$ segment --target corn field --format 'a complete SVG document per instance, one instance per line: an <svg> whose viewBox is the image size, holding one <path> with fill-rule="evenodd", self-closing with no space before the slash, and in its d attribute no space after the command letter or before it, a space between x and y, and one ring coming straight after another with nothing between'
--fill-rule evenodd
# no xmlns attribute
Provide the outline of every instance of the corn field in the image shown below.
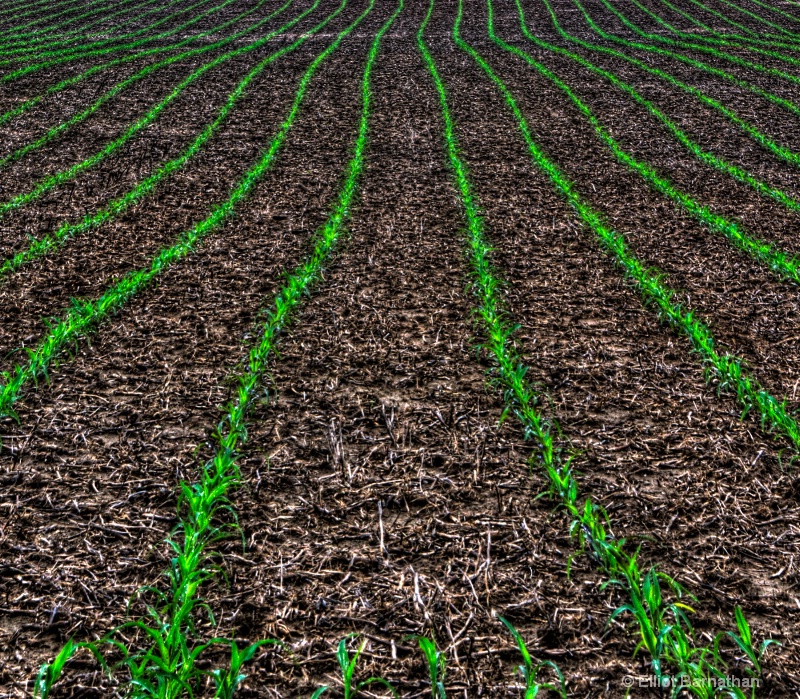
<svg viewBox="0 0 800 699"><path fill-rule="evenodd" d="M379 698L800 698L800 5L788 0L2 0L0 15L0 699L98 697L260 699Z"/></svg>

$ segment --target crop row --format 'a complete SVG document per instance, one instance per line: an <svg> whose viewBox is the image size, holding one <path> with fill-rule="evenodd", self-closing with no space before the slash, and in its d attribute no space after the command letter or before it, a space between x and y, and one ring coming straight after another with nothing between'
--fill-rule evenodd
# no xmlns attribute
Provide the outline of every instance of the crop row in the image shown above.
<svg viewBox="0 0 800 699"><path fill-rule="evenodd" d="M353 153L342 188L328 220L316 236L316 242L310 257L291 273L271 305L259 344L250 352L244 371L238 376L236 394L215 433L218 443L217 454L202 468L198 482L181 484L180 524L170 537L170 544L177 556L168 576L170 590L147 629L146 636L154 641L152 649L146 651L147 662L124 662L132 683L142 682L151 684L167 670L162 691L164 696L180 696L189 688L199 686L208 673L197 668L198 657L207 644L193 638L194 616L201 603L199 588L215 576L213 544L236 531L235 519L226 525L219 525L220 514L232 507L228 494L239 482L238 457L247 438L246 422L272 354L277 336L320 275L322 268L335 246L347 219L362 169L367 136L370 101L370 75L383 37L402 9L402 3L380 30L373 41L363 76L362 113ZM310 82L319 67L374 8L375 0L370 0L370 4L312 63L302 78L290 111L263 157L244 179L223 210L227 216L273 163L299 112ZM240 651L231 640L231 661L228 669L212 671L218 696L229 697L244 678L240 666L261 646L276 641L262 640ZM49 668L40 676L39 691L45 697L58 675ZM99 643L90 644L99 657L99 646L109 644L116 648L115 640L125 627L114 630ZM60 656L65 660L79 647L69 643ZM224 219L222 214L216 216L213 227ZM141 652L133 651L132 655L138 658Z"/></svg>
<svg viewBox="0 0 800 699"><path fill-rule="evenodd" d="M676 39L643 30L620 11L608 0L600 0L603 6L629 29L639 36L646 40L680 49L688 49L705 53L723 61L769 75L796 84L800 83L800 78L790 73L743 59L731 53L721 50L718 46L734 49L741 49L772 58L791 65L800 65L800 59L794 57L777 50L762 48L749 44L728 40L715 40L708 37L701 41L694 33L686 39ZM678 31L636 0L630 0L636 7L652 18L661 26L669 32L678 33Z"/></svg>
<svg viewBox="0 0 800 699"><path fill-rule="evenodd" d="M447 97L431 56L423 45L426 59L439 92L445 126L446 145L467 220L468 237L479 315L483 322L488 351L495 359L497 370L496 381L503 390L510 410L519 418L529 439L538 443L539 461L549 481L551 494L565 507L572 520L570 530L582 551L588 550L611 580L623 588L629 599L613 613L611 619L626 612L633 616L642 639L641 646L649 652L654 674L659 678L672 675L689 677L706 690L709 697L715 693L709 678L726 676L727 665L716 647L698 647L692 635L683 586L652 567L645 572L638 560L638 552L626 553L625 542L610 535L606 526L610 521L607 511L587 497L581 502L577 483L573 474L572 458L555 448L552 428L536 410L539 398L526 379L527 369L519 358L513 338L514 319L503 308L498 293L501 283L492 271L484 227L465 167L459 155L457 139L447 105ZM475 49L462 39L459 32L463 4L461 0L454 30L454 42L475 60L503 95L515 118L535 164L548 178L623 271L628 279L637 286L647 302L653 304L667 322L688 335L694 347L713 367L726 384L733 378L731 368L741 369L735 358L716 355L710 332L674 301L674 292L661 283L658 274L648 269L630 253L622 235L610 229L536 143L512 93ZM737 610L738 637L749 636L749 626ZM669 602L661 591L664 584L675 599ZM491 0L489 0L489 32L493 35ZM748 654L754 661L754 671L761 672L756 654Z"/></svg>
<svg viewBox="0 0 800 699"><path fill-rule="evenodd" d="M27 75L79 59L92 58L100 56L108 56L113 54L138 48L146 44L166 38L190 26L198 21L198 17L193 17L177 27L161 33L139 39L135 41L104 48L100 48L71 52L74 50L69 46L61 51L43 52L41 56L44 60L38 60L31 62L31 57L26 58L27 65L3 75L2 82L10 82ZM188 8L180 10L163 21L171 20L175 17L187 11L207 3L209 0L201 0ZM12 63L15 59L7 59L4 64Z"/></svg>
<svg viewBox="0 0 800 699"><path fill-rule="evenodd" d="M182 95L187 88L208 72L235 58L251 53L261 48L290 27L285 27L262 36L241 47L226 52L201 65L186 76L169 94L133 123L120 135L95 154L72 166L38 182L26 192L21 193L0 204L0 216L35 201L56 187L69 183L79 175L93 168L119 151L147 127L154 122L167 107ZM147 67L113 87L89 106L67 121L53 127L44 135L0 160L0 167L12 163L52 142L71 128L86 120L107 102L132 84L166 66L185 58L187 54L197 55L206 49L200 49L166 59ZM255 24L261 26L286 9L293 0L290 0L275 12ZM308 8L292 22L291 27L316 8L316 4Z"/></svg>
<svg viewBox="0 0 800 699"><path fill-rule="evenodd" d="M140 15L135 13L152 4L157 0L149 0L143 5L137 5L132 8L128 6L129 2L119 3L118 7L122 7L112 14L105 14L106 8L102 8L101 17L73 29L66 29L79 18L71 18L49 26L43 33L40 29L20 34L13 30L5 33L0 43L3 55L31 53L43 48L75 41L83 33L94 26L105 23L110 20L134 14L125 21L116 21L116 28L121 29L131 23L135 22L142 16L160 11L165 7L169 7L169 3L144 12ZM58 40L52 41L57 36ZM95 14L90 11L89 15Z"/></svg>
<svg viewBox="0 0 800 699"><path fill-rule="evenodd" d="M653 166L637 159L621 147L590 110L563 81L544 65L516 47L510 45L498 38L490 26L490 37L503 48L519 56L562 90L587 118L594 129L617 159L643 178L655 190L673 200L706 226L722 234L735 245L766 265L780 276L795 283L800 283L800 275L797 262L784 251L777 250L770 244L753 239L735 222L715 214L687 194L678 190L666 177L658 175ZM565 56L603 77L633 99L660 122L674 138L702 163L712 167L751 187L760 194L776 200L789 210L800 211L800 202L784 192L769 185L742 168L731 164L700 147L664 113L629 85L612 73L597 66L577 55L541 40L532 35L525 21L522 5L517 2L521 28L525 37L538 46L561 56ZM727 108L704 95L701 91L674 80L675 84L685 87L703 103L714 107L739 126L758 143L795 165L800 164L800 156L776 144L758 130L737 117ZM664 76L669 75L657 69L650 69Z"/></svg>
<svg viewBox="0 0 800 699"><path fill-rule="evenodd" d="M0 393L0 412L9 414L25 385L41 376L46 376L49 368L63 350L94 329L101 320L116 312L169 266L193 251L199 242L223 223L232 213L237 203L246 196L273 161L293 121L298 107L292 111L290 120L282 126L262 160L234 189L228 200L216 206L208 217L181 236L175 244L164 249L156 255L149 267L129 274L94 301L76 302L73 307L32 350L26 363L5 375ZM153 191L158 183L181 167L203 147L241 98L248 85L269 65L277 59L293 51L322 29L345 8L343 3L307 34L302 35L292 43L270 55L253 68L229 97L215 121L209 125L183 154L160 169L122 198L117 200L100 212L75 225L62 226L56 233L43 239L4 264L9 271L56 248L58 244L78 232L83 232L107 222ZM315 4L259 41L266 43L272 35L286 32L316 8Z"/></svg>

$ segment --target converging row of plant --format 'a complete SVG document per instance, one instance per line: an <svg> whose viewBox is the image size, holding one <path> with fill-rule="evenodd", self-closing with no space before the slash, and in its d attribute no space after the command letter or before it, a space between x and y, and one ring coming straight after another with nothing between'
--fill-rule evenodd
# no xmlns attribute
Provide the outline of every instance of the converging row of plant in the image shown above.
<svg viewBox="0 0 800 699"><path fill-rule="evenodd" d="M690 55L686 55L674 50L667 49L663 47L624 38L607 32L593 19L580 0L572 0L589 26L600 38L628 49L634 49L669 58L746 90L780 107L796 116L800 116L800 107L790 100L781 97L751 82L738 77L717 67L698 60ZM568 41L572 38L562 34ZM561 30L556 26L557 32Z"/></svg>
<svg viewBox="0 0 800 699"><path fill-rule="evenodd" d="M34 693L46 699L76 653L85 649L134 696L173 699L192 695L210 679L215 697L230 698L246 678L243 668L265 645L282 646L277 639L260 640L241 649L233 639L207 638L203 630L215 620L203 594L224 565L215 545L240 533L232 494L240 484L239 460L247 440L247 421L260 394L281 333L287 328L333 255L344 232L360 184L368 139L372 72L383 39L404 8L401 1L370 44L362 80L360 120L350 160L328 220L315 236L310 256L288 274L271 304L258 341L239 370L233 396L214 434L216 454L200 468L196 481L179 483L178 524L167 540L171 562L160 585L141 590L137 598L146 610L143 617L129 620L96 641L69 641L53 661L40 670ZM689 677L696 696L707 699L719 696L714 679L726 677L733 665L726 644L732 643L747 660L735 666L755 678L761 677L763 653L774 640L756 644L742 610L735 608L736 631L718 632L708 644L696 639L690 619L696 600L678 581L639 560L640 554L611 532L608 512L579 491L570 451L555 442L555 424L538 411L541 398L531 386L514 337L515 325L501 298L502 280L493 267L484 220L461 152L445 86L424 36L435 6L431 0L416 43L438 94L446 155L466 222L466 246L471 272L471 287L486 351L493 361L491 378L536 450L533 459L547 478L549 495L567 515L576 550L569 560L586 552L625 599L608 620L631 617L640 640L635 652L645 651L657 678ZM460 36L464 0L459 0L453 38L457 46L473 59L506 100L533 161L663 321L685 336L720 388L736 395L745 412L757 411L764 428L782 436L800 449L800 428L788 409L746 373L739 358L719 351L708 327L676 299L676 293L631 253L623 236L609 227L535 141L514 96L481 55ZM153 258L150 265L125 276L92 301L76 301L30 352L26 363L2 375L0 414L11 415L24 386L45 376L66 349L93 333L173 265L192 254L207 236L221 228L274 164L300 112L311 81L320 67L374 9L376 0L369 4L313 61L300 80L290 110L264 152L221 205ZM77 223L64 225L0 265L0 277L59 247L65 240L106 223L140 201L199 152L233 110L251 83L274 61L316 35L346 8L343 0L336 10L311 30L256 64L239 82L215 118L178 157L161 166L129 192ZM797 262L770 245L751 238L735 223L715 215L622 149L606 129L559 78L525 52L504 42L494 32L492 1L488 0L490 38L551 80L569 96L617 158L690 213L785 278L800 284ZM262 47L317 9L319 0L276 31L219 56L197 68L164 99L101 151L0 205L0 214L31 202L109 157L149 124L200 75L228 60ZM570 57L623 90L663 124L695 157L797 210L800 203L736 167L701 149L658 108L613 74L568 51L539 40L528 31L520 0L515 0L523 33L540 47ZM26 156L84 120L130 84L171 63L225 46L285 11L294 1L289 0L266 18L226 39L152 64L111 89L82 112L0 161L1 166ZM108 56L175 33L147 36L164 19L131 34L87 45L71 55L69 46L52 51L56 59L31 63L5 77L12 79L49 66L91 56ZM554 663L536 663L512 623L501 618L520 649L526 699L548 689L566 698L566 682ZM345 699L376 683L397 695L390 683L381 677L356 678L357 665L366 641L349 650L350 637L339 642L337 657ZM716 109L767 149L796 165L800 156L778 145L726 107L660 70L657 75ZM714 45L744 48L800 65L799 61L742 37L711 37L698 44L660 37L675 49L701 49L728 60ZM446 699L446 654L428 637L415 638L426 661L432 699ZM125 56L46 89L51 95L99 70L130 60ZM207 670L200 659L224 647L231 656L224 667ZM71 7L50 16L61 30L74 20ZM23 23L0 39L20 40L29 25ZM724 689L733 699L747 699L739 687ZM198 15L206 17L232 2L228 0ZM103 4L79 18L84 19L109 8ZM117 45L116 40L145 34L134 42ZM44 98L42 94L27 101L28 110ZM329 689L321 685L311 697L317 699ZM206 4L198 3L174 13L169 18ZM781 46L795 37L782 30ZM171 45L182 49L196 36ZM751 63L732 55L738 65Z"/></svg>
<svg viewBox="0 0 800 699"><path fill-rule="evenodd" d="M160 5L140 13L139 11L154 4L159 0L149 0L129 8L130 0L126 0L117 4L117 10L109 14L104 13L109 7L102 8L102 14L100 18L72 30L64 31L65 26L70 24L76 20L67 20L62 23L48 28L45 32L38 30L31 36L8 40L0 37L0 56L12 55L36 52L41 49L65 44L80 38L81 34L92 27L116 18L115 26L120 29L138 21L144 16L159 12L175 4L176 0L170 0L165 4ZM141 29L138 33L143 33L149 30L149 26ZM126 15L130 15L126 21L119 20Z"/></svg>
<svg viewBox="0 0 800 699"><path fill-rule="evenodd" d="M26 99L11 109L0 115L0 126L8 123L25 113L42 102L45 98L58 93L108 69L162 53L181 49L208 36L221 32L260 9L268 0L261 0L254 6L229 20L197 34L192 35L175 43L148 49L114 59L106 63L94 65L76 75L70 76L46 88L44 92ZM226 46L246 35L256 31L275 16L275 12L226 38L217 40L206 46L184 54L184 59Z"/></svg>
<svg viewBox="0 0 800 699"><path fill-rule="evenodd" d="M93 333L101 322L118 311L172 265L195 251L199 243L212 232L217 230L233 213L237 205L247 196L267 170L271 167L295 120L313 74L333 49L329 46L311 65L301 81L289 114L279 128L269 147L258 162L235 187L227 200L217 205L205 219L181 235L176 243L161 250L153 259L149 266L129 273L94 300L75 300L72 306L28 354L28 361L10 372L3 372L0 390L0 415L13 415L13 406L25 384L47 375L49 368L65 350L79 339ZM291 50L313 35L303 34L283 51ZM348 0L344 0L330 18L342 11ZM319 28L328 23L325 19ZM370 0L371 7L375 0Z"/></svg>
<svg viewBox="0 0 800 699"><path fill-rule="evenodd" d="M11 39L34 38L39 34L40 28L36 26L43 22L48 22L52 20L60 20L48 27L49 31L58 31L80 20L106 12L114 7L115 3L109 0L94 0L77 9L84 11L73 17L74 8L58 10L42 17L28 20L22 24L18 24L0 33L0 40ZM18 20L36 13L36 10L30 10L16 15ZM123 0L119 5L129 5L138 0Z"/></svg>
<svg viewBox="0 0 800 699"><path fill-rule="evenodd" d="M608 529L610 521L604 508L587 497L582 501L572 467L572 457L554 443L552 425L537 409L538 397L526 379L527 369L520 358L513 335L515 326L500 297L501 281L492 268L489 245L484 232L485 226L460 151L444 85L423 36L433 8L432 0L428 14L418 34L418 45L438 91L447 154L466 219L468 255L471 263L475 298L486 350L495 362L492 379L503 393L509 411L516 415L524 429L526 438L536 443L536 461L548 478L549 494L564 508L571 521L569 529L578 546L576 555L587 551L608 577L607 585L617 585L628 600L612 614L611 620L627 613L633 616L641 640L636 649L648 651L654 674L659 678L674 676L691 678L696 695L710 699L718 694L713 679L725 677L730 669L721 649L722 639L731 638L739 649L745 648L753 676L761 674L761 659L771 639L755 648L748 623L740 609L736 608L737 631L719 632L711 645L699 645L692 632L687 601L694 600L678 582L653 567L644 569L639 562L639 552L628 553L624 539L615 538ZM607 228L597 213L591 209L557 167L536 144L512 94L477 51L462 39L459 32L464 4L460 1L453 36L455 43L475 60L503 95L516 120L536 166L543 171L629 278L669 323L687 332L695 347L727 383L741 373L741 366L734 358L717 356L708 330L673 301L673 293L628 252L623 236ZM738 687L726 690L731 696L744 699L745 695Z"/></svg>
<svg viewBox="0 0 800 699"><path fill-rule="evenodd" d="M245 678L241 668L263 645L274 645L279 642L265 639L240 650L235 641L216 638L206 642L199 638L197 616L208 609L199 591L214 578L221 567L212 546L240 530L229 493L239 485L240 474L237 461L247 437L247 420L258 395L280 332L284 329L319 278L344 229L361 177L368 133L371 98L371 73L383 38L404 7L402 1L376 34L368 54L362 81L362 109L357 136L344 181L329 218L317 235L312 254L289 275L272 304L258 344L252 349L236 384L235 394L214 434L218 445L215 455L201 469L197 483L181 482L178 506L179 524L167 541L175 556L166 574L169 591L147 588L141 592L155 597L155 603L148 604L148 617L127 622L95 642L68 642L52 663L43 666L36 681L36 695L46 699L72 656L80 649L88 649L110 673L124 668L130 676L128 682L135 696L174 699L192 693L209 675L214 679L215 697L230 697ZM237 189L237 196L208 223L208 230L221 224L241 199L246 196L276 156L298 114L309 84L319 67L362 22L373 9L376 0L371 0L367 8L317 57L302 78L291 111L265 155ZM198 660L207 648L228 645L231 657L227 668L209 671L198 668ZM346 697L350 697L356 664L364 645L350 659L344 639L339 647ZM136 630L151 643L146 649L129 648L123 633ZM122 655L122 660L111 666L104 659L104 646ZM378 677L357 684L354 690L375 682L388 683Z"/></svg>
<svg viewBox="0 0 800 699"><path fill-rule="evenodd" d="M800 273L797 260L770 244L750 238L736 223L715 214L675 187L648 164L640 162L620 147L605 127L601 125L591 111L572 91L567 85L548 69L521 50L502 41L494 32L492 2L488 0L490 38L502 48L520 57L561 89L588 119L595 131L618 159L642 177L657 191L679 204L704 224L725 236L732 244L772 270L781 278L800 284ZM696 319L692 312L685 313L674 300L675 294L659 281L652 293L648 293L675 326L683 329L691 339L694 347L704 361L713 367L722 387L733 388L745 412L756 409L764 425L790 440L796 449L800 449L800 426L783 401L774 398L744 372L741 359L730 356L720 356L715 349L715 343L707 327ZM527 28L521 4L516 0L521 26L526 37L549 48L556 49L532 36ZM651 283L637 271L644 288L649 288ZM636 260L636 267L644 269L644 265ZM655 280L657 275L649 274ZM576 60L584 61L575 55Z"/></svg>
<svg viewBox="0 0 800 699"><path fill-rule="evenodd" d="M289 23L246 45L222 54L194 70L144 115L139 118L120 135L88 158L40 181L27 191L19 194L0 204L0 216L35 201L58 186L69 183L79 175L95 167L119 151L160 116L167 107L183 94L188 87L209 71L237 57L251 53L265 46L274 38L284 33L316 9L320 0L316 0L314 4L302 12ZM175 62L180 57L173 57L148 66L110 90L87 108L67 121L51 129L42 137L0 160L0 166L17 160L42 147L64 133L68 129L86 119L110 99L123 89L142 77L151 74L161 67ZM288 1L262 22L266 22L285 10L293 0Z"/></svg>
<svg viewBox="0 0 800 699"><path fill-rule="evenodd" d="M88 214L77 223L65 222L55 231L29 243L27 247L0 263L0 281L24 265L55 251L68 240L109 223L151 194L166 180L181 169L202 150L205 145L216 133L245 94L248 87L272 63L305 43L309 37L317 34L342 11L344 6L340 6L307 34L301 36L291 44L267 56L248 72L228 97L213 122L207 125L194 140L180 155L157 168L154 172L123 195L92 214ZM317 8L321 0L316 0L312 6L272 33L272 35L282 34L300 21L303 17ZM286 10L291 0L270 15L274 16Z"/></svg>
<svg viewBox="0 0 800 699"><path fill-rule="evenodd" d="M127 21L115 24L114 37L91 40L87 43L78 43L86 34L88 27L84 27L73 36L65 36L61 31L55 35L59 38L42 37L38 40L18 41L19 49L0 42L0 65L34 61L49 57L69 55L77 57L92 50L124 42L143 35L144 43L170 38L179 32L196 24L205 18L220 11L231 4L231 0L225 0L220 4L198 11L213 0L198 0L192 4L126 33L117 33L128 25L141 23L142 18L150 15L157 14L178 4L175 0L141 13L139 7L118 11L107 17L100 18L95 24L107 23L114 15L125 14L134 14ZM153 31L183 15L192 13L188 21L176 25L166 31L157 34ZM134 47L141 45L137 40Z"/></svg>
<svg viewBox="0 0 800 699"><path fill-rule="evenodd" d="M203 467L199 483L181 483L179 505L180 524L168 541L176 556L166 574L170 592L149 588L140 592L156 599L147 605L147 617L126 623L95 642L78 643L71 639L52 662L42 667L35 685L35 694L46 699L76 652L83 648L91 652L109 673L127 670L129 686L136 696L180 697L207 676L213 678L216 697L230 697L244 679L243 667L263 645L281 645L277 641L263 640L241 650L234 641L200 641L197 632L197 614L205 605L198 591L214 577L219 565L210 546L238 531L235 513L227 494L239 484L237 458L247 435L246 419L257 395L279 332L284 328L310 288L317 281L340 236L358 186L366 147L371 95L370 76L382 38L402 10L402 2L373 40L363 78L361 122L347 176L328 222L317 235L317 244L310 258L293 272L274 302L258 346L252 350L245 369L239 378L236 399L228 406L226 416L215 432L219 445L216 456ZM521 636L506 619L500 619L512 633L523 657L522 673L526 684L526 696L533 697L540 689L551 688L565 698L564 678L553 663L534 663ZM271 162L297 114L307 87L317 68L371 11L375 0L314 62L302 79L291 113L260 165ZM341 640L337 652L344 695L348 699L370 684L380 683L395 693L388 681L377 677L355 682L356 663L365 647L365 641L351 654L346 646L349 638ZM428 637L417 640L427 662L433 699L445 699L445 656ZM206 649L223 644L230 648L230 662L226 668L209 671L199 669L197 662ZM126 634L135 631L149 641L150 648L137 649L125 641ZM549 668L559 683L540 681L540 673ZM112 655L121 656L114 664L107 661L106 646ZM317 698L329 689L322 685L312 695ZM342 5L316 31L343 9ZM257 176L252 173L246 182L256 182Z"/></svg>
<svg viewBox="0 0 800 699"><path fill-rule="evenodd" d="M755 239L743 230L741 225L713 212L686 193L679 190L663 175L659 175L653 166L638 159L622 148L606 127L600 123L589 107L555 73L520 49L505 42L495 34L490 3L489 18L489 36L498 46L518 56L559 88L584 115L602 141L619 161L643 179L657 192L666 196L711 230L720 233L731 243L774 272L780 278L800 285L800 265L795 257L771 244ZM738 181L747 184L760 194L776 200L789 210L800 211L800 202L780 190L770 186L743 169L728 163L700 147L657 107L643 97L632 87L609 72L596 66L580 56L538 39L528 30L521 2L516 0L521 28L525 37L540 47L571 59L595 73L604 77L656 117L682 145L701 162L729 175ZM800 155L771 144L794 164L800 164ZM752 128L764 143L769 140Z"/></svg>
<svg viewBox="0 0 800 699"><path fill-rule="evenodd" d="M704 37L692 34L692 40L685 40L673 39L664 35L644 31L613 5L610 0L600 0L603 6L616 17L629 29L644 39L678 49L699 51L726 62L743 67L795 84L800 84L800 76L795 75L769 66L765 66L739 57L734 54L717 49L715 44L736 49L742 49L759 55L763 55L794 66L800 65L800 59L785 54L775 50L762 48L733 42L720 42ZM656 15L635 0L629 0L645 13L649 13L656 20ZM670 27L666 25L658 18L656 22L669 31Z"/></svg>
<svg viewBox="0 0 800 699"><path fill-rule="evenodd" d="M236 57L258 49L287 29L281 28L258 39L245 46L218 56L202 65L187 76L162 100L136 121L120 136L94 155L68 169L50 177L39 183L28 193L19 195L0 207L0 214L28 203L58 184L62 184L116 152L140 131L150 125L168 105L184 92L186 88L210 70ZM85 109L66 121L50 129L40 138L17 149L6 157L0 159L0 168L9 165L50 143L70 129L86 120L104 105L131 85L165 67L192 56L210 51L207 47L203 49L188 51L150 65L114 86ZM261 22L268 21L288 7L287 3ZM312 10L306 10L297 20L301 19Z"/></svg>
<svg viewBox="0 0 800 699"><path fill-rule="evenodd" d="M1 82L9 82L30 74L76 60L100 56L107 56L138 48L146 44L168 37L200 20L192 16L189 20L175 29L142 38L135 41L104 48L84 49L74 48L69 45L63 50L45 51L27 58L23 63L27 64L2 76ZM186 12L208 3L209 0L199 0L197 3L157 23L158 25ZM0 61L0 65L7 65L21 62L15 58Z"/></svg>
<svg viewBox="0 0 800 699"><path fill-rule="evenodd" d="M549 0L542 0L548 11L554 26L559 35L571 43L596 53L603 53L622 60L659 79L693 97L704 106L711 108L740 129L761 146L783 161L796 166L800 165L800 154L778 144L770 137L738 114L735 110L708 96L703 90L688 84L666 71L615 49L587 42L565 31L561 26ZM572 58L626 92L650 111L654 106L638 94L634 88L620 79L610 71L603 71L581 57L532 37L526 22L522 18L521 25L526 37L559 54ZM789 109L796 116L800 116L800 107L767 91L756 88L756 94L767 98L774 103ZM659 110L650 112L676 134L681 130ZM728 74L726 78L742 88L745 83ZM694 144L687 146L693 151L698 150L698 146ZM688 145L688 140L679 135L681 142ZM524 18L524 13L520 5L517 12ZM748 84L749 89L756 87Z"/></svg>

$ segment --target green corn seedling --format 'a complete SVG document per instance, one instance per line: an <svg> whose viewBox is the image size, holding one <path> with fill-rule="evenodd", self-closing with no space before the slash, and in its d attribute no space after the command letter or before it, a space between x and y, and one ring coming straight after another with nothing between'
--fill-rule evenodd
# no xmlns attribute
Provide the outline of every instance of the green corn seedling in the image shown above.
<svg viewBox="0 0 800 699"><path fill-rule="evenodd" d="M394 697L398 698L397 692L388 681L380 677L371 677L360 682L354 681L358 659L366 647L367 643L364 639L351 656L347 646L347 641L354 636L352 635L341 640L338 645L336 656L341 676L344 699L351 699L363 688L373 684L380 684L390 691ZM312 696L312 699L317 699L329 688L324 686L317 689Z"/></svg>
<svg viewBox="0 0 800 699"><path fill-rule="evenodd" d="M762 659L766 651L770 645L781 645L772 639L767 639L762 642L758 648L754 647L752 635L749 625L740 607L735 607L735 616L738 633L729 631L717 636L715 640L715 650L718 655L720 642L726 637L732 639L736 645L745 655L752 666L752 670L748 671L754 676L759 676L762 671Z"/></svg>
<svg viewBox="0 0 800 699"><path fill-rule="evenodd" d="M505 617L498 617L510 633L516 643L524 663L518 668L525 682L525 699L535 699L541 690L550 690L557 693L562 699L566 699L567 695L565 679L561 671L556 664L551 661L534 662L532 657L523 638L516 628ZM546 669L554 672L559 684L539 681L540 672Z"/></svg>
<svg viewBox="0 0 800 699"><path fill-rule="evenodd" d="M659 680L664 677L664 658L669 636L675 623L683 623L691 629L686 613L694 610L680 602L667 603L663 598L660 582L665 581L680 600L685 591L674 580L652 568L644 574L638 569L637 554L631 556L622 570L625 579L622 585L628 592L630 601L616 609L609 618L609 623L622 614L629 613L633 616L640 630L641 638L634 652L634 656L645 647L651 658L655 675Z"/></svg>
<svg viewBox="0 0 800 699"><path fill-rule="evenodd" d="M420 636L418 639L419 646L425 658L431 685L431 693L432 699L447 699L445 687L446 665L446 657L444 653L438 650L434 641L428 638Z"/></svg>
<svg viewBox="0 0 800 699"><path fill-rule="evenodd" d="M258 650L266 645L283 645L276 641L270 640L264 640L251 644L241 651L233 640L230 645L231 657L227 670L216 669L211 671L215 686L215 699L232 699L235 692L247 676L243 671L243 666L252 660Z"/></svg>

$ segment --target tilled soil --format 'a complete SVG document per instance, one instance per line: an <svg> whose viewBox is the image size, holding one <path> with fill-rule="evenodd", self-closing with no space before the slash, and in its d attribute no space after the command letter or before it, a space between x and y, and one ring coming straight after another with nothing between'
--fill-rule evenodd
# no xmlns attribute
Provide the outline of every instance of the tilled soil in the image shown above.
<svg viewBox="0 0 800 699"><path fill-rule="evenodd" d="M320 685L337 686L335 648L352 633L367 641L357 677L384 676L407 698L431 694L416 635L428 635L448 654L448 697L520 696L519 654L498 615L517 626L537 658L559 664L572 697L628 697L626 679L651 674L628 615L606 623L623 598L575 548L567 520L542 493L546 486L522 432L490 380L470 288L461 210L444 153L438 98L417 47L416 34L428 7L411 1L386 37L375 67L366 165L348 229L322 279L282 337L262 402L251 417L240 489L232 495L244 539L221 544L226 575L203 589L220 625L213 633L248 641L280 638L286 650L264 648L248 667L242 697L307 697ZM233 379L286 275L308 252L344 178L359 119L362 71L372 39L395 5L382 2L319 70L278 161L229 223L58 363L45 383L25 389L18 419L0 422L0 682L7 697L26 696L36 671L68 638L93 639L141 610L135 591L163 580L180 479L193 480L207 455ZM759 697L800 696L800 649L797 642L799 483L787 443L768 437L728 394L708 382L687 341L661 325L534 165L501 94L451 38L456 2L437 2L426 36L447 87L455 128L481 210L530 380L545 396L541 408L560 424L562 444L575 452L579 487L609 512L611 530L697 596L692 622L703 641L733 626L733 608L741 605L757 636L782 642L768 652ZM721 345L738 353L767 388L798 406L797 293L660 197L614 160L565 96L527 65L488 42L484 5L467 2L462 32L511 88L538 141L588 199L710 324ZM352 3L325 31L267 69L202 153L128 214L14 274L0 286L0 348L12 367L74 297L96 297L111 281L140 266L225 197L276 133L306 67L366 5ZM54 193L0 220L0 244L7 255L30 235L97 209L183 150L215 113L248 67L321 21L337 4L326 2L289 34L204 76L117 156ZM715 211L741 220L749 232L796 252L797 216L693 160L645 111L577 65L531 45L520 34L513 4L496 5L497 32L563 77L623 145ZM542 5L525 2L531 28L541 38L576 51L631 83L712 152L799 197L796 174L711 111L621 60L573 47L556 34ZM148 77L51 145L4 170L3 198L94 153L174 87L198 63L187 61ZM793 117L736 88L667 59L632 51L740 111L784 146L800 147ZM5 153L89 105L102 84L112 85L137 69L129 64L65 92L0 131ZM114 691L87 656L69 667L57 696L110 696ZM87 60L43 72L0 90L3 109L92 63ZM739 68L730 71L800 104L800 88ZM553 3L565 30L600 44L569 2ZM607 30L634 37L592 0L585 5ZM195 32L253 6L249 0L203 20ZM624 11L647 31L663 31L632 5ZM691 50L690 55L726 69L722 61ZM629 696L663 696L637 685ZM273 19L276 28L308 4ZM662 14L688 32L688 21Z"/></svg>
<svg viewBox="0 0 800 699"><path fill-rule="evenodd" d="M428 634L453 652L449 684L453 694L504 696L513 677L516 655L494 614L503 614L537 640L542 657L558 661L579 693L587 693L594 682L619 684L621 676L635 670L625 636L601 642L608 601L590 570L579 565L571 581L563 575L570 543L564 528L547 527L552 504L535 499L540 482L529 480L526 449L517 427L509 422L498 428L503 403L487 386L483 362L476 361L469 295L463 294L466 269L456 207L447 169L441 159L438 128L426 117L436 109L436 93L424 81L424 65L409 51L420 16L411 10L388 39L375 78L374 130L362 198L344 251L282 345L281 360L273 372L274 398L255 420L240 511L249 546L245 559L233 558L233 583L223 606L245 637L277 637L291 642L300 665L272 658L249 684L244 696L307 696L318 685L331 683L336 644L350 633L363 631L372 644L362 675L384 673L407 697L425 693L425 675L411 635Z"/></svg>

